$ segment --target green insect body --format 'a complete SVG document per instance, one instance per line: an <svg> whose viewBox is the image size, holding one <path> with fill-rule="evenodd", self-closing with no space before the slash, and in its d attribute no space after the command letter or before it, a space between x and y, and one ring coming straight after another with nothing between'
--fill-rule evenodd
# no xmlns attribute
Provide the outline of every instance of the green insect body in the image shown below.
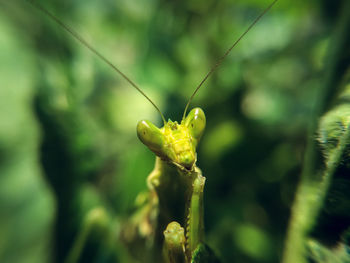
<svg viewBox="0 0 350 263"><path fill-rule="evenodd" d="M137 127L138 138L157 155L155 168L148 177L147 181L150 192L150 206L157 210L155 218L140 219L142 220L151 221L154 227L152 239L154 238L152 243L159 244L162 242L164 231L166 244L164 245L168 247L168 254L172 255L174 254L178 255L178 248L175 249L170 240L179 238L172 237L172 233L176 233L179 231L171 231L175 222L179 225L185 226L185 245L182 257L188 260L191 259L191 254L202 241L204 237L203 214L203 192L205 179L202 175L200 170L196 165L197 156L196 152L196 148L205 128L206 121L204 113L200 108L194 108L180 124L176 122L168 121L163 128L158 128L149 121L140 121ZM149 211L145 216L154 215L154 213ZM174 260L169 259L171 263Z"/></svg>

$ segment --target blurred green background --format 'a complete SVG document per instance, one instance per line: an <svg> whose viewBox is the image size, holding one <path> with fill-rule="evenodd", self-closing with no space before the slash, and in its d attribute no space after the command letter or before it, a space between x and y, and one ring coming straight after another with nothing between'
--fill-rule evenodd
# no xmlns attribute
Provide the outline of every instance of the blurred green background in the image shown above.
<svg viewBox="0 0 350 263"><path fill-rule="evenodd" d="M123 221L127 219L133 209L136 195L146 188L146 178L154 164L154 156L136 137L136 125L139 120L147 119L161 125L160 117L151 105L124 80L54 23L25 1L1 1L0 8L0 256L0 262L63 262L89 211L94 208L104 208L108 214L102 224L108 225L109 231L101 230L83 250L82 262L133 262L119 241L118 235ZM280 0L239 44L198 93L191 106L200 106L207 115L207 128L198 150L198 164L207 178L205 194L205 218L207 242L224 262L280 262L291 205L298 180L306 137L306 131L324 72L325 57L341 1L320 0L306 1L284 1ZM38 1L45 7L78 32L144 90L160 108L167 118L180 121L186 103L192 92L215 62L261 12L271 0L128 0Z"/></svg>

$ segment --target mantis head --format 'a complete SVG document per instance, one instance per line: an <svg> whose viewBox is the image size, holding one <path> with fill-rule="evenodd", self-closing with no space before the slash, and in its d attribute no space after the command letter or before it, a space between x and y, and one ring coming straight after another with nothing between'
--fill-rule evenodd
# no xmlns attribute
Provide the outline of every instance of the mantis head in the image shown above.
<svg viewBox="0 0 350 263"><path fill-rule="evenodd" d="M205 114L201 108L194 108L189 113L179 124L170 120L165 123L164 127L159 128L149 121L145 120L140 121L137 126L137 134L142 143L143 143L161 159L172 163L181 168L188 170L192 170L196 162L196 148L205 128L206 122Z"/></svg>

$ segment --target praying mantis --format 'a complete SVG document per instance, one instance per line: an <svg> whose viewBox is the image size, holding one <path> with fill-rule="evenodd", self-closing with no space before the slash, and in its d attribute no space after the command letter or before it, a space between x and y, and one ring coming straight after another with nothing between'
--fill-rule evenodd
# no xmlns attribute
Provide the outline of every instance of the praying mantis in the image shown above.
<svg viewBox="0 0 350 263"><path fill-rule="evenodd" d="M151 244L151 254L152 260L174 263L205 262L218 262L212 252L205 246L203 204L203 195L206 178L202 174L201 170L196 166L197 158L196 149L206 127L206 118L202 108L194 108L187 114L190 105L194 97L211 74L220 66L222 62L236 45L258 21L278 0L274 0L252 23L208 72L192 94L186 106L180 124L176 121L166 120L158 107L136 84L105 57L75 32L41 6L31 2L35 7L47 15L93 53L112 68L134 88L150 102L159 113L163 121L163 128L158 128L151 122L146 120L140 121L137 125L137 136L156 156L155 167L147 179L149 191L147 202L135 219L135 224L131 226L137 229L139 237L132 237L146 239L145 243Z"/></svg>

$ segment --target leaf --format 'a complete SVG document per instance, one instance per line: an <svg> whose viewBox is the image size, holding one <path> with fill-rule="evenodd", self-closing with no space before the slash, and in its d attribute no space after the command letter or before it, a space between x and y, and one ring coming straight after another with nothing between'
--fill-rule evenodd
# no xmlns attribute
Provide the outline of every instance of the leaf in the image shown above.
<svg viewBox="0 0 350 263"><path fill-rule="evenodd" d="M192 256L192 263L220 263L219 259L218 259L211 248L205 244L200 244L193 253Z"/></svg>

